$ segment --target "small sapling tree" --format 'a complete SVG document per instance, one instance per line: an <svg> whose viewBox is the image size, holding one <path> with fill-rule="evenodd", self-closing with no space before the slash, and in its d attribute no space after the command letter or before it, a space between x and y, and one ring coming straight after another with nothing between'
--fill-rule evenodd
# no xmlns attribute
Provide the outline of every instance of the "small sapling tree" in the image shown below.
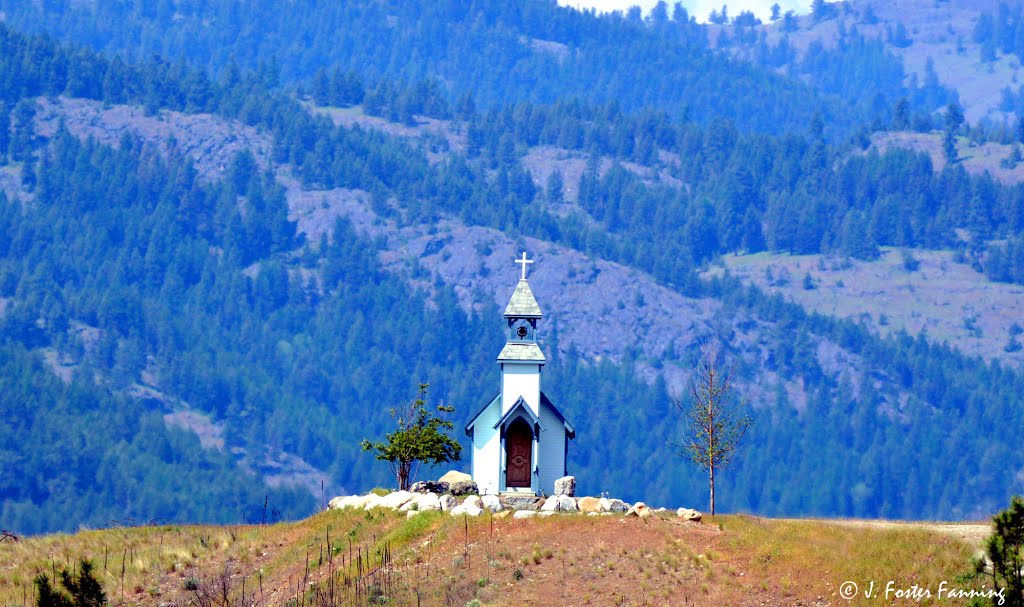
<svg viewBox="0 0 1024 607"><path fill-rule="evenodd" d="M685 438L682 443L673 444L680 456L705 468L709 475L709 504L711 516L715 514L715 472L728 466L744 434L751 422L746 413L747 403L738 399L733 391L731 369L725 368L721 345L717 342L709 342L702 345L698 367L689 383L689 400L676 395L671 399L682 414Z"/></svg>
<svg viewBox="0 0 1024 607"><path fill-rule="evenodd" d="M420 384L416 399L402 409L394 408L390 412L397 425L397 429L387 434L383 442L374 442L364 439L361 443L362 450L374 452L376 459L389 462L396 477L400 490L407 490L419 464L423 462L437 464L460 460L461 445L448 434L454 427L453 423L442 416L454 412L453 406L437 405L435 411L431 411L426 402L428 384Z"/></svg>

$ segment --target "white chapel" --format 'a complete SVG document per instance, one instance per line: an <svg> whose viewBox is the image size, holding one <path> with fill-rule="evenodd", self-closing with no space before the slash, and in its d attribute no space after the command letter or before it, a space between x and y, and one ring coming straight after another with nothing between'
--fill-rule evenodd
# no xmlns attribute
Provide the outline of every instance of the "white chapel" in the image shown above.
<svg viewBox="0 0 1024 607"><path fill-rule="evenodd" d="M472 476L482 494L516 493L551 494L554 490L554 481L567 474L566 465L568 441L575 437L575 430L541 389L541 375L546 359L537 341L537 325L543 315L526 278L526 265L534 262L524 254L515 262L522 265L522 273L503 315L507 328L506 343L497 358L501 371L501 391L474 416L465 428L472 441Z"/></svg>

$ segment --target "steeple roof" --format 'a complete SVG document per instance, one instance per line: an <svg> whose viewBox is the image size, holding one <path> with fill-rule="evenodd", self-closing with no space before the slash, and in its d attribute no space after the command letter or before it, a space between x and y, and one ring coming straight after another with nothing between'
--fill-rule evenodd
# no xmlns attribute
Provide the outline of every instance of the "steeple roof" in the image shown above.
<svg viewBox="0 0 1024 607"><path fill-rule="evenodd" d="M508 342L504 346L497 359L499 363L504 362L518 362L545 363L546 359L538 344L534 342Z"/></svg>
<svg viewBox="0 0 1024 607"><path fill-rule="evenodd" d="M526 278L520 279L510 300L504 312L504 317L527 318L540 318L542 313Z"/></svg>

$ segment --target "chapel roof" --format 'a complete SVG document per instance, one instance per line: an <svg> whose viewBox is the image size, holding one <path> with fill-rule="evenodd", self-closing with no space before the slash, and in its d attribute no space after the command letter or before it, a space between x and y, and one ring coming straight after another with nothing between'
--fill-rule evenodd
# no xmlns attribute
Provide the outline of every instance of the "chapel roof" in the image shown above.
<svg viewBox="0 0 1024 607"><path fill-rule="evenodd" d="M529 318L540 318L542 313L526 278L519 280L514 292L504 312L504 317Z"/></svg>
<svg viewBox="0 0 1024 607"><path fill-rule="evenodd" d="M543 391L541 391L541 406L549 409L563 425L568 436L571 439L575 438L575 428L571 424ZM466 434L472 436L473 427L480 416L489 409L494 406L500 407L501 399L501 393L499 393L491 399L479 410L475 413L465 428Z"/></svg>

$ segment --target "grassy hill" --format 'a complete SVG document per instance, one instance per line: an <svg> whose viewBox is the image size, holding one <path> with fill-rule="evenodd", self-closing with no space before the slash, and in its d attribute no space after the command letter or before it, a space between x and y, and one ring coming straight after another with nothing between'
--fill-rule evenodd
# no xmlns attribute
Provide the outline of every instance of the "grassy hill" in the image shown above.
<svg viewBox="0 0 1024 607"><path fill-rule="evenodd" d="M855 605L875 604L862 598L849 602L838 597L839 584L893 581L901 589L915 584L932 589L969 569L969 559L988 530L987 525L896 524L865 521L783 520L738 515L713 517L700 524L682 522L669 512L649 518L567 515L519 520L486 514L476 518L457 518L434 511L410 517L379 508L370 511L330 510L293 523L232 526L159 526L105 529L27 538L0 544L0 604L21 606L33 602L31 581L39 572L51 572L83 558L91 558L112 604L159 605L203 604L212 595L220 605L304 605L363 604L367 597L386 596L393 605L465 605L475 598L482 605L542 605L557 597L563 605Z"/></svg>

